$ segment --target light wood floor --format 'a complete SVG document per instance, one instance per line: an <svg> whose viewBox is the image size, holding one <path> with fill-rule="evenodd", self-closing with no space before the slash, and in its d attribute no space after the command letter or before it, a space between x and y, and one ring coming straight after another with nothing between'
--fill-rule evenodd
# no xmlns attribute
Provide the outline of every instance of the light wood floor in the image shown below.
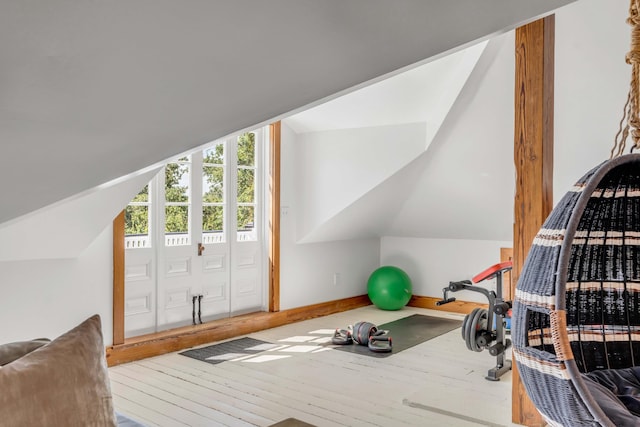
<svg viewBox="0 0 640 427"><path fill-rule="evenodd" d="M266 426L291 417L319 426L511 426L511 390L510 373L505 374L500 382L491 382L484 379L487 370L495 365L495 359L486 352L476 353L467 350L458 329L386 358L381 359L334 350L304 352L308 347L288 347L301 352L265 352L260 355L272 357L276 355L289 357L257 363L256 357L212 365L174 353L109 368L116 409L150 426ZM371 306L255 333L250 337L273 343L295 345L294 341L314 331L343 327L361 320L381 324L416 313L443 316L441 312L409 307L393 312L379 310ZM462 319L463 316L443 314L447 317Z"/></svg>

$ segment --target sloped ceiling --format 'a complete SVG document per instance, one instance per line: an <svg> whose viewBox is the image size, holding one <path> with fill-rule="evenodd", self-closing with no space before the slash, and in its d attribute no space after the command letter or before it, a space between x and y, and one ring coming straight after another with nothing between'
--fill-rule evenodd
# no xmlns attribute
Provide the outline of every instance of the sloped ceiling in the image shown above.
<svg viewBox="0 0 640 427"><path fill-rule="evenodd" d="M0 223L180 154L229 134L261 124L406 68L524 23L568 3L573 0L460 0L456 1L426 0L325 0L228 0L139 0L112 2L73 0L0 2L0 183Z"/></svg>
<svg viewBox="0 0 640 427"><path fill-rule="evenodd" d="M69 259L78 257L113 220L120 213L122 209L151 179L159 170L152 169L123 180L116 180L95 190L90 190L85 193L9 222L0 228L0 262L42 259Z"/></svg>
<svg viewBox="0 0 640 427"><path fill-rule="evenodd" d="M298 233L296 237L300 243L387 236L508 241L512 239L515 169L513 159L514 77L515 63L513 31L491 39L428 149L376 187L347 203L307 234ZM629 84L630 68L624 60L629 44L630 28L625 23L627 8L622 2L611 3L601 0L582 0L556 11L556 45L554 169L554 200L558 201L581 175L608 157L621 115ZM362 122L360 112L392 100L397 93L377 93L378 98L360 96L355 92L284 120L294 129L319 131ZM399 118L391 113L382 119L399 121L416 113L415 107L407 105L408 109ZM404 76L400 75L381 83L391 87ZM295 141L302 145L308 137L300 134ZM339 105L340 116L330 109L333 105ZM427 110L422 109L421 117L428 122ZM376 84L361 90L373 93ZM424 85L435 83L425 80ZM408 72L416 74L418 68Z"/></svg>

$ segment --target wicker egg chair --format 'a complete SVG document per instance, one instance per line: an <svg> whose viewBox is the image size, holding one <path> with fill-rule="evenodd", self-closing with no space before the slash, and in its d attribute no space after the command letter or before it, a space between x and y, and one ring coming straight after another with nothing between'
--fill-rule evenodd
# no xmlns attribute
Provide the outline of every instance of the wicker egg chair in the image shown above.
<svg viewBox="0 0 640 427"><path fill-rule="evenodd" d="M640 426L640 154L623 155L628 137L633 139L632 152L640 149L640 0L630 0L628 22L632 27L631 48L625 60L631 66L631 81L627 100L611 154L612 158L588 172L560 201L551 213L534 239L517 284L513 305L512 332L513 354L524 386L531 399L548 423L553 426Z"/></svg>
<svg viewBox="0 0 640 427"><path fill-rule="evenodd" d="M524 385L531 399L548 423L553 426L605 426L640 425L640 413L625 407L625 400L640 396L640 380L635 385L633 377L640 372L640 352L640 154L628 154L603 163L586 174L561 200L551 213L535 238L526 260L516 288L512 325L513 353ZM633 379L624 386L612 386L603 374Z"/></svg>

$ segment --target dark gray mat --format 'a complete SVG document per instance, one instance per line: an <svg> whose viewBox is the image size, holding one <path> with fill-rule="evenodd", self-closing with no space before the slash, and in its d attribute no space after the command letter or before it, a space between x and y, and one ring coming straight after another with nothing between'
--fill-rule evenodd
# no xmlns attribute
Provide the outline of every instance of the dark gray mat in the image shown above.
<svg viewBox="0 0 640 427"><path fill-rule="evenodd" d="M392 339L392 353L379 353L373 352L366 346L352 344L350 345L335 346L334 349L342 351L380 358L388 357L394 354L441 335L457 328L461 327L462 321L444 318L415 314L386 324L377 325L378 329L389 330L388 334Z"/></svg>
<svg viewBox="0 0 640 427"><path fill-rule="evenodd" d="M272 344L267 342L251 338L246 337L238 339L195 349L188 350L180 353L179 354L212 364L216 364L221 363L227 360L232 360L244 356L256 354L278 345Z"/></svg>

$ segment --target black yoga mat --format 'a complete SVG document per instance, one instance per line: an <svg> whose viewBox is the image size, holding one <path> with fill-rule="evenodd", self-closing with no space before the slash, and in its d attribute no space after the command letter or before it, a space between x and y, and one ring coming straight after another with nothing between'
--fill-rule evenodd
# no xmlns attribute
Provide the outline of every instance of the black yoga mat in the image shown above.
<svg viewBox="0 0 640 427"><path fill-rule="evenodd" d="M416 314L384 324L377 325L378 329L389 330L388 334L392 339L392 353L379 353L373 352L366 346L353 344L349 345L343 345L333 347L337 350L360 354L373 357L382 358L392 355L441 335L457 328L461 327L462 321L417 314Z"/></svg>
<svg viewBox="0 0 640 427"><path fill-rule="evenodd" d="M251 338L247 337L208 346L189 350L179 353L179 354L212 364L216 364L221 363L227 360L232 360L244 356L257 354L271 347L276 347L277 345Z"/></svg>

